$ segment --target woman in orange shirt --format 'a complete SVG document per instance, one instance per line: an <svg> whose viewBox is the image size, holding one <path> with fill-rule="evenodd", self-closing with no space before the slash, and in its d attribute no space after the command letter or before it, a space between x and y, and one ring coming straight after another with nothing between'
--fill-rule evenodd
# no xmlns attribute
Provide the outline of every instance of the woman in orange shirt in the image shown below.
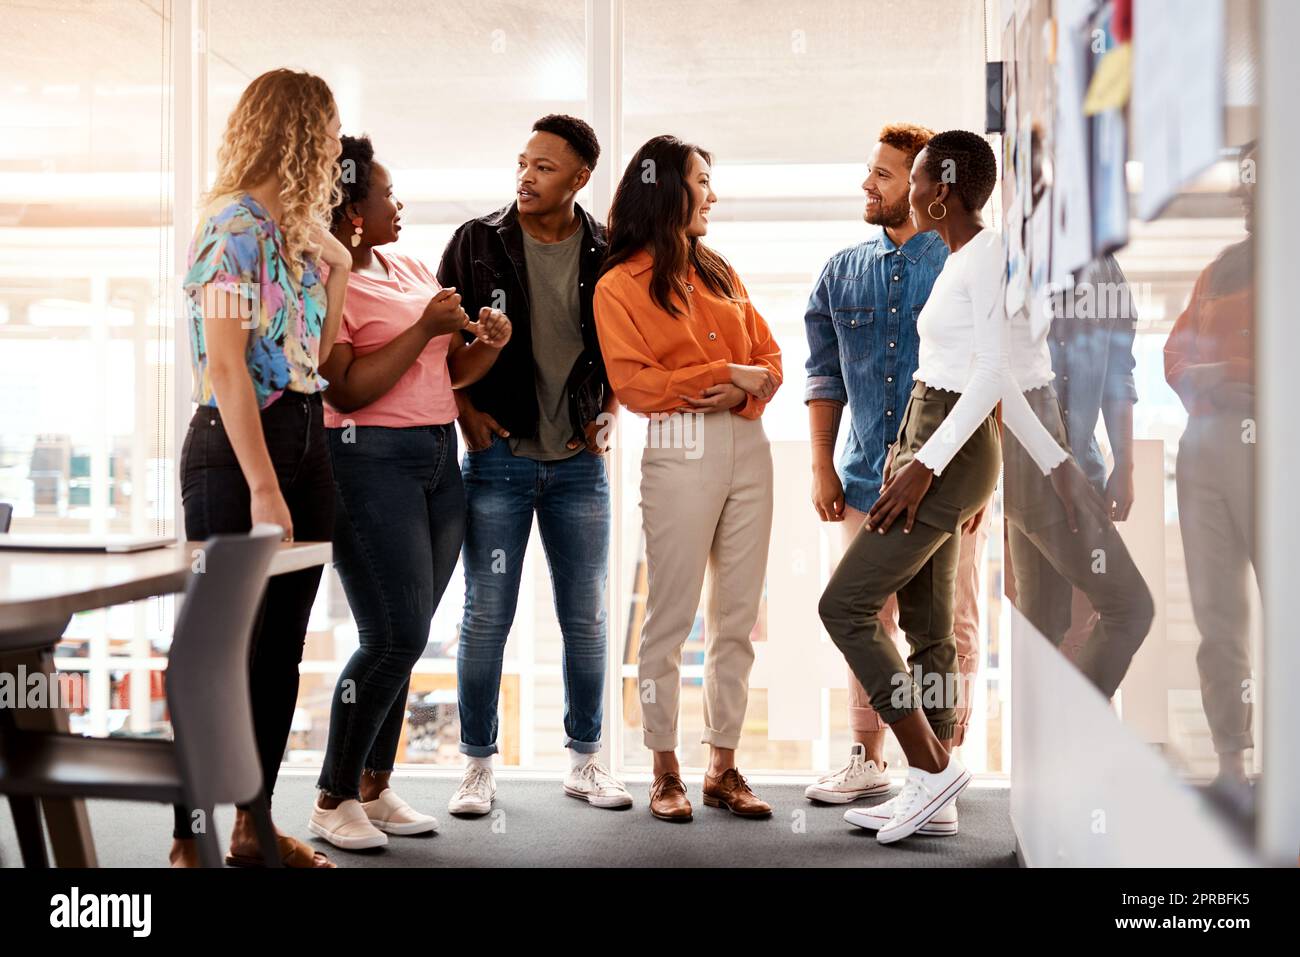
<svg viewBox="0 0 1300 957"><path fill-rule="evenodd" d="M1220 769L1211 794L1235 808L1249 808L1252 801L1245 753L1254 747L1251 696L1243 693L1252 680L1250 570L1257 558L1255 499L1256 478L1254 265L1255 261L1255 180L1243 175L1238 192L1244 204L1246 238L1224 250L1199 276L1186 309L1176 320L1164 349L1166 379L1187 408L1188 422L1177 449L1176 480L1179 521L1194 620L1202 638L1197 654L1202 699ZM1253 142L1241 151L1243 170L1258 157Z"/></svg>
<svg viewBox="0 0 1300 957"><path fill-rule="evenodd" d="M648 574L647 612L637 661L645 745L654 752L654 780L649 797L652 815L670 821L691 820L691 809L676 756L681 650L693 627L707 568L710 580L705 623L704 741L711 749L703 802L746 817L768 817L772 808L753 793L735 765L754 653L751 641L763 590L772 517L773 477L770 447L761 424L762 411L782 381L780 350L731 265L701 242L716 197L710 185L710 154L673 136L659 136L647 142L633 157L617 189L609 219L609 254L595 293L595 319L610 383L621 404L650 419L642 466L641 494Z"/></svg>

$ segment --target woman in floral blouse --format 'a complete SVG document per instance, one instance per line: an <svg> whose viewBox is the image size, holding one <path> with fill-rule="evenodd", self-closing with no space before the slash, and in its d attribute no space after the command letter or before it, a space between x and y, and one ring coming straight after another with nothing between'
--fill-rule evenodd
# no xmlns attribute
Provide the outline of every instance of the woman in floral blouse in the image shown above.
<svg viewBox="0 0 1300 957"><path fill-rule="evenodd" d="M351 257L325 226L335 198L340 142L337 108L327 84L310 74L275 69L251 82L230 116L219 155L219 172L192 243L186 280L196 409L181 454L181 490L187 538L195 542L216 534L246 533L258 522L279 525L288 539L329 541L332 533L334 493L324 430L321 393L328 384L318 372L338 333ZM253 635L250 674L252 715L267 801L271 798L297 698L299 664L321 570L314 568L271 578ZM211 824L211 809L177 808L170 861L177 867L198 863L195 833ZM252 815L239 809L227 864L262 866ZM283 862L290 867L333 867L333 863L301 841L281 834L277 840ZM330 266L329 281L322 282L320 265Z"/></svg>

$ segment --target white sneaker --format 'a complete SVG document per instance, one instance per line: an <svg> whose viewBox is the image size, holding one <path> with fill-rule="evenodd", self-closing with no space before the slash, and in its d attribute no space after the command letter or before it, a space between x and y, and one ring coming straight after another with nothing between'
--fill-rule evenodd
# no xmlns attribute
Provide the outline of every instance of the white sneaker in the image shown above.
<svg viewBox="0 0 1300 957"><path fill-rule="evenodd" d="M900 794L894 799L893 813L889 821L877 831L877 841L882 844L892 843L911 835L934 817L970 783L971 775L958 758L950 754L947 766L941 772L931 773L915 768L909 768L907 779Z"/></svg>
<svg viewBox="0 0 1300 957"><path fill-rule="evenodd" d="M844 813L844 819L847 823L871 831L878 831L888 823L894 814L895 798L878 804L862 808L851 808ZM955 836L958 832L958 820L956 802L952 801L947 804L926 823L915 830L918 835L944 836Z"/></svg>
<svg viewBox="0 0 1300 957"><path fill-rule="evenodd" d="M308 822L309 831L343 850L359 850L385 846L388 842L388 837L371 823L360 802L354 799L345 800L334 809L326 809L320 806L319 797Z"/></svg>
<svg viewBox="0 0 1300 957"><path fill-rule="evenodd" d="M496 793L494 774L491 768L472 764L466 767L460 786L449 801L448 810L450 814L483 815L490 812Z"/></svg>
<svg viewBox="0 0 1300 957"><path fill-rule="evenodd" d="M863 797L887 793L892 786L884 767L878 767L873 760L866 760L865 746L856 742L852 747L848 764L839 770L823 776L814 784L807 787L804 794L807 799L834 804L846 804Z"/></svg>
<svg viewBox="0 0 1300 957"><path fill-rule="evenodd" d="M416 811L390 788L386 788L375 801L362 802L361 806L374 827L389 834L405 836L437 831L437 820L433 816Z"/></svg>
<svg viewBox="0 0 1300 957"><path fill-rule="evenodd" d="M586 800L590 805L600 808L623 808L631 806L633 801L631 796L622 783L617 780L601 765L593 759L577 769L571 769L564 782L564 791L569 796Z"/></svg>

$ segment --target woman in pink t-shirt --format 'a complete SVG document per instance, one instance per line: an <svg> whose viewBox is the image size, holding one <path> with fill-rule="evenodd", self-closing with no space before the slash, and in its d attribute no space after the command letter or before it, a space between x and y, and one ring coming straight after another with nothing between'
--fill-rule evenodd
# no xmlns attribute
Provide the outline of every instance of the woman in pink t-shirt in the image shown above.
<svg viewBox="0 0 1300 957"><path fill-rule="evenodd" d="M485 308L475 323L463 312L455 289L441 289L431 270L415 258L377 250L398 239L401 205L394 197L389 172L376 161L368 138L343 137L341 199L333 214L333 232L352 252L352 265L341 330L328 360L320 369L327 382L325 422L337 494L334 561L359 628L359 647L342 670L332 703L328 743L309 830L345 850L384 846L388 834L421 834L436 829L435 819L412 808L388 787L406 707L410 673L427 644L431 620L454 569L464 536L465 506L454 423L458 411L452 390L475 382L487 372L510 337L510 323L503 313Z"/></svg>

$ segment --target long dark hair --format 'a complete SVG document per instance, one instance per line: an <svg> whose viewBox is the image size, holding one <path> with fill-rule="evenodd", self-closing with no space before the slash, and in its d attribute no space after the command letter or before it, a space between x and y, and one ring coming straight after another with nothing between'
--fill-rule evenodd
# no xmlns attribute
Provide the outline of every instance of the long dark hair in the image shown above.
<svg viewBox="0 0 1300 957"><path fill-rule="evenodd" d="M658 136L645 143L630 161L618 185L608 217L608 250L602 274L648 249L654 259L649 290L653 301L673 317L685 314L679 303L685 303L687 266L693 266L700 281L716 295L737 300L739 287L731 268L723 257L684 232L695 211L686 180L691 154L697 154L711 165L713 157L701 148L669 135Z"/></svg>

